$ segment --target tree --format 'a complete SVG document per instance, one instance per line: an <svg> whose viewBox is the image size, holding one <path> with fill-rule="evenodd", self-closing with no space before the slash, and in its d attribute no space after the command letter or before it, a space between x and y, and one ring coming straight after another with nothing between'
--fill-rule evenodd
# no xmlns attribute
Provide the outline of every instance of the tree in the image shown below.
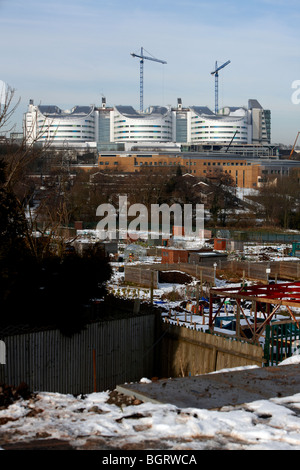
<svg viewBox="0 0 300 470"><path fill-rule="evenodd" d="M2 289L0 296L0 326L15 325L28 325L32 327L51 326L59 329L63 334L70 335L79 331L86 325L85 305L90 304L91 300L102 298L106 292L105 282L111 277L111 268L107 258L100 247L96 246L83 256L73 253L67 255L63 258L56 256L48 256L39 261L28 253L24 252L22 257L17 260L10 258L9 269L0 272Z"/></svg>
<svg viewBox="0 0 300 470"><path fill-rule="evenodd" d="M82 256L74 252L59 252L51 247L52 237L35 237L35 250L27 243L30 238L26 236L30 229L27 221L14 194L5 184L6 178L4 161L0 159L0 283L1 287L0 296L0 327L16 324L26 324L35 327L39 326L52 325L59 328L64 334L71 334L81 329L85 325L84 305L89 303L93 298L101 298L106 292L105 284L111 276L111 269L109 261L100 245L95 245ZM43 256L38 255L43 252Z"/></svg>
<svg viewBox="0 0 300 470"><path fill-rule="evenodd" d="M5 185L6 180L5 171L6 166L3 160L0 158L0 261L3 263L6 258L14 251L18 251L20 248L25 249L25 245L23 236L26 229L26 220L23 211L20 211L18 202L13 192L8 189Z"/></svg>
<svg viewBox="0 0 300 470"><path fill-rule="evenodd" d="M10 124L10 120L14 114L19 104L20 99L16 102L14 102L15 96L15 90L8 85L4 85L0 91L0 132L7 132L11 131L14 126Z"/></svg>
<svg viewBox="0 0 300 470"><path fill-rule="evenodd" d="M258 197L255 199L258 203L266 224L280 227L286 229L290 228L299 229L299 205L300 201L299 192L299 181L297 175L292 172L289 176L282 176L266 180L268 181L260 188Z"/></svg>
<svg viewBox="0 0 300 470"><path fill-rule="evenodd" d="M213 196L212 202L211 206L210 211L212 215L214 225L217 225L219 219L221 226L226 226L228 210L233 208L235 205L235 198L232 192L232 188L234 187L234 182L230 174L225 173L221 170L216 170L210 178L209 178L212 186Z"/></svg>
<svg viewBox="0 0 300 470"><path fill-rule="evenodd" d="M93 298L102 298L106 291L105 284L112 274L109 261L101 247L96 245L82 256L74 252L69 253L64 249L58 250L58 225L69 218L68 200L66 196L70 188L70 175L60 171L52 180L43 203L33 217L28 217L26 207L36 188L35 184L31 185L27 177L28 166L39 159L45 150L36 149L32 143L29 147L24 140L20 145L13 145L7 140L0 148L1 153L0 166L0 327L9 325L52 326L59 328L65 334L71 334L81 329L86 322L84 305L89 304ZM10 110L14 90L9 89L5 105L0 107L0 130L7 123L15 108ZM50 223L50 236L40 229L37 237L34 229L38 228L36 215L41 218L42 211L46 221ZM66 246L62 243L61 248Z"/></svg>

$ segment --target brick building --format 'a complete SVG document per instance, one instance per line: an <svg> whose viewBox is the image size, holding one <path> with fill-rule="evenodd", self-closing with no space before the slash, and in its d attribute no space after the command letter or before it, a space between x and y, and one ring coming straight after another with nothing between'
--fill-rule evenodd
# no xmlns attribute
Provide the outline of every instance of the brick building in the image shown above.
<svg viewBox="0 0 300 470"><path fill-rule="evenodd" d="M243 188L256 189L265 181L267 176L277 177L281 175L289 175L292 170L296 169L300 170L300 162L289 160L282 160L277 157L246 157L239 155L226 155L225 153L218 155L207 152L207 154L194 152L168 152L163 153L147 151L149 152L107 152L99 153L98 162L99 169L130 173L138 172L146 168L150 171L161 171L162 168L175 168L180 166L183 173L188 173L195 176L205 178L212 179L217 176L220 171L231 176L237 187Z"/></svg>

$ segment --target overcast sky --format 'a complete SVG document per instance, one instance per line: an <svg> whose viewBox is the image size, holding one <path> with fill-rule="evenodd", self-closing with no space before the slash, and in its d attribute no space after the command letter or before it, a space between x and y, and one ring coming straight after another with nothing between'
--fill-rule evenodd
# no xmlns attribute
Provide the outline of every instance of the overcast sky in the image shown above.
<svg viewBox="0 0 300 470"><path fill-rule="evenodd" d="M130 52L139 53L141 46L154 57L167 61L166 65L150 61L144 62L144 107L151 105L176 105L178 98L182 98L183 105L207 105L214 111L214 78L211 74L216 62L220 65L230 59L230 64L221 71L219 77L219 106L247 106L249 98L257 99L265 109L270 109L272 113L272 143L293 144L300 127L300 104L292 103L292 94L298 91L292 88L293 81L300 80L300 0L249 0L245 2L234 0L54 0L0 0L1 80L16 89L16 97L22 99L15 117L20 130L22 115L26 110L30 98L37 104L54 104L66 110L76 105L100 104L104 95L108 105L131 105L139 110L139 59L131 57Z"/></svg>

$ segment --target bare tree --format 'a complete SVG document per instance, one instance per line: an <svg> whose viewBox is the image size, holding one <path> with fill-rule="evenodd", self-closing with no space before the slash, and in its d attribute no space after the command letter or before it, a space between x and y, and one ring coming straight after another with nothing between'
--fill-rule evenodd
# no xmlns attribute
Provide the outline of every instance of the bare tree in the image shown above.
<svg viewBox="0 0 300 470"><path fill-rule="evenodd" d="M37 145L40 138L45 132L45 125L41 130L36 132L36 122L32 122L30 127L25 134L20 142L14 142L9 138L3 138L0 144L0 158L4 165L5 176L2 183L2 188L9 193L13 194L19 213L26 222L23 235L32 254L37 257L41 257L55 245L54 240L57 242L58 227L68 220L68 211L64 193L66 185L66 176L58 163L62 156L56 155L56 160L52 160L59 174L58 178L59 182L47 188L47 198L41 198L39 207L34 211L28 211L30 200L37 194L40 183L33 179L30 174L32 170L32 164L45 159L56 153L50 151L52 141L48 139L44 145ZM1 95L0 116L0 132L9 132L12 128L8 126L19 104L20 100L15 103L14 96L16 91L7 85ZM41 220L46 223L40 225Z"/></svg>
<svg viewBox="0 0 300 470"><path fill-rule="evenodd" d="M7 85L2 82L2 89L0 89L0 132L5 133L10 132L14 127L10 121L16 110L20 102L19 98L15 103L15 91L11 86Z"/></svg>
<svg viewBox="0 0 300 470"><path fill-rule="evenodd" d="M297 174L293 174L286 176L272 177L260 188L258 198L257 196L257 201L262 209L263 216L267 225L277 226L285 229L290 228L297 228L291 226L295 218L299 212L300 197L299 196L299 182Z"/></svg>

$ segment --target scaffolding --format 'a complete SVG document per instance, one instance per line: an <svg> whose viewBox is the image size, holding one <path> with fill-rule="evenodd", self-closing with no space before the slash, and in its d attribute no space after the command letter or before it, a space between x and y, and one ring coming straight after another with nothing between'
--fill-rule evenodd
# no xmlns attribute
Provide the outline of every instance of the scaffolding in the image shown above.
<svg viewBox="0 0 300 470"><path fill-rule="evenodd" d="M299 309L298 314L300 316L300 282L288 282L279 284L271 283L266 285L258 284L250 286L241 285L237 287L219 288L213 288L210 290L209 309L209 331L213 334L216 324L216 320L226 302L231 301L235 304L235 337L241 339L245 339L257 345L267 326L274 321L275 315L284 309L284 316L299 328L299 323L296 310ZM244 304L248 301L251 305L251 315L247 316L244 309ZM246 326L241 327L241 319L243 319ZM217 308L214 312L214 306L216 302L218 304Z"/></svg>

